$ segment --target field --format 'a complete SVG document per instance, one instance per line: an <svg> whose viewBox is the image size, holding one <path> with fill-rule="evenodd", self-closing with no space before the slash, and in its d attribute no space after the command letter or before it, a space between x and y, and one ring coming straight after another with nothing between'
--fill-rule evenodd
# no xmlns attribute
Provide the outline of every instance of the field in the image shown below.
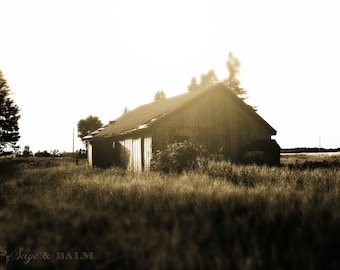
<svg viewBox="0 0 340 270"><path fill-rule="evenodd" d="M179 175L163 175L155 172L129 173L117 168L103 169L91 169L83 159L77 166L71 158L50 158L0 159L0 269L296 269L340 269L340 175L339 156L315 157L302 155L293 156L282 156L282 167L271 167L251 165L245 166L231 164L227 162L210 162L206 168L195 172L186 172ZM302 166L312 161L319 166Z"/></svg>

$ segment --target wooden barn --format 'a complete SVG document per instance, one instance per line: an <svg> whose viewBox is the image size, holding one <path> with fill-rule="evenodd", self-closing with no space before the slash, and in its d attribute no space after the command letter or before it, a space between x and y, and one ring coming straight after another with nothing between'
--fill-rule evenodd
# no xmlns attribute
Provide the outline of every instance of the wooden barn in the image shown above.
<svg viewBox="0 0 340 270"><path fill-rule="evenodd" d="M219 82L213 85L188 92L171 98L161 99L139 107L123 115L105 127L87 137L88 153L89 162L92 166L105 167L116 165L135 171L145 170L149 169L153 153L164 148L172 142L188 141L197 145L201 145L211 153L218 153L226 159L237 162L241 161L252 162L260 157L262 161L273 164L279 163L280 157L280 148L271 137L277 133L266 121L257 114L253 108L245 103L238 97L223 83Z"/></svg>

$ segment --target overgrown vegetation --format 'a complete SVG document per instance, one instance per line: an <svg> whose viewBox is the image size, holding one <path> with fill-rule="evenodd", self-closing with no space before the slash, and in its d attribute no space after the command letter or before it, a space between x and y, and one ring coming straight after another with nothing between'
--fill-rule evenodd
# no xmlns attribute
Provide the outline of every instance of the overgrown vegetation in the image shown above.
<svg viewBox="0 0 340 270"><path fill-rule="evenodd" d="M23 246L24 252L38 254L38 258L26 264L21 260L12 260L6 265L7 269L181 269L340 269L340 237L339 233L340 225L340 175L339 168L291 169L287 166L277 167L233 165L227 162L211 162L206 165L207 171L187 171L180 174L162 174L155 172L133 174L117 168L102 170L89 168L83 159L77 166L72 159L27 158L23 159L1 160L0 207L0 247L10 252ZM93 252L93 259L79 260L61 260L55 257L57 252ZM44 251L51 255L50 259L42 260ZM5 265L4 256L0 256L0 261Z"/></svg>
<svg viewBox="0 0 340 270"><path fill-rule="evenodd" d="M151 162L151 169L155 171L160 171L164 173L180 173L184 170L194 170L199 168L200 164L199 159L206 157L206 151L202 147L198 147L187 141L182 142L177 142L167 145L167 149L157 151L153 158Z"/></svg>

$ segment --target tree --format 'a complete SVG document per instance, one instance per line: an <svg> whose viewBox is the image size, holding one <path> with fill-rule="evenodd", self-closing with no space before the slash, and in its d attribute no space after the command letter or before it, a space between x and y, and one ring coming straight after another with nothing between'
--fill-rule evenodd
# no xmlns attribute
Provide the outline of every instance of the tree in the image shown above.
<svg viewBox="0 0 340 270"><path fill-rule="evenodd" d="M238 59L237 58L233 56L232 52L229 52L229 57L226 63L227 68L229 72L229 77L225 80L224 81L227 86L240 98L243 100L246 98L247 91L243 88L240 87L240 82L236 77L236 76L239 72L240 67L240 63Z"/></svg>
<svg viewBox="0 0 340 270"><path fill-rule="evenodd" d="M188 87L188 91L191 91L196 89L200 86L197 84L197 80L196 77L193 77L191 80L190 86L189 84Z"/></svg>
<svg viewBox="0 0 340 270"><path fill-rule="evenodd" d="M207 71L209 72L205 74L201 74L200 86L208 86L213 84L217 82L218 80L218 79L216 75L214 70L213 69L209 71Z"/></svg>
<svg viewBox="0 0 340 270"><path fill-rule="evenodd" d="M77 125L78 131L78 137L82 139L84 136L88 135L92 132L103 126L103 125L100 119L96 116L89 115L86 119L80 119Z"/></svg>
<svg viewBox="0 0 340 270"><path fill-rule="evenodd" d="M123 110L122 116L123 115L125 114L129 111L128 108L125 106Z"/></svg>
<svg viewBox="0 0 340 270"><path fill-rule="evenodd" d="M167 98L166 97L166 95L164 91L163 90L159 90L161 91L158 91L155 93L154 100L155 101L159 100Z"/></svg>
<svg viewBox="0 0 340 270"><path fill-rule="evenodd" d="M226 63L226 66L229 72L229 77L223 81L229 89L233 91L239 98L243 100L246 99L247 92L248 91L243 88L240 87L240 82L236 77L239 72L240 66L240 62L230 51L229 56L229 57ZM195 77L192 78L191 83L188 87L188 91L191 91L203 86L208 86L218 82L218 78L215 73L216 72L212 69L206 73L201 74L200 82L198 85Z"/></svg>
<svg viewBox="0 0 340 270"><path fill-rule="evenodd" d="M192 91L197 89L197 88L211 85L219 81L216 75L214 70L212 69L206 73L201 74L200 82L198 85L197 82L196 77L193 77L191 81L190 85L188 85L188 91Z"/></svg>
<svg viewBox="0 0 340 270"><path fill-rule="evenodd" d="M2 72L0 70L0 153L3 152L6 147L17 148L16 144L20 137L19 133L18 120L20 119L19 110L18 106L14 102L10 97L11 92L6 80L5 79Z"/></svg>

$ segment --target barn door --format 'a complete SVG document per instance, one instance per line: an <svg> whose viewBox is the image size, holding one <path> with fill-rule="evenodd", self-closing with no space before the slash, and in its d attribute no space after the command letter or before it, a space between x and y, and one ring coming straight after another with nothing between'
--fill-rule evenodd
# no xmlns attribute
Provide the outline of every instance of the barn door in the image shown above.
<svg viewBox="0 0 340 270"><path fill-rule="evenodd" d="M125 139L124 141L120 141L121 149L121 156L122 164L124 164L127 169L135 172L145 170L149 170L150 166L150 163L152 155L152 137L147 137L145 138Z"/></svg>

